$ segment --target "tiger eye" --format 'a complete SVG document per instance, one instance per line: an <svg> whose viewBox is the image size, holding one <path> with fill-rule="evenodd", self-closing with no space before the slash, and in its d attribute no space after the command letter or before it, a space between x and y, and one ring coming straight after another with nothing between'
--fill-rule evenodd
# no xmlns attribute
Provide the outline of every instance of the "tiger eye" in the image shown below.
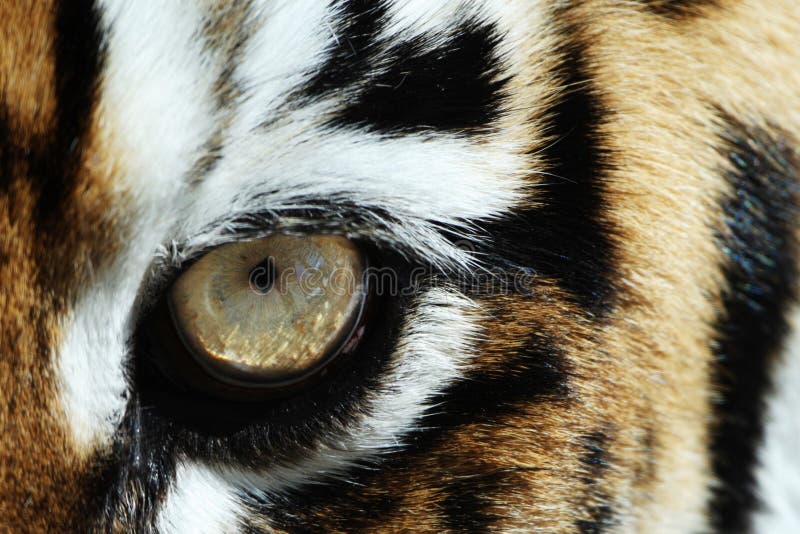
<svg viewBox="0 0 800 534"><path fill-rule="evenodd" d="M177 279L169 292L168 301L175 326L182 340L196 360L208 372L226 382L281 386L301 380L324 366L347 341L360 315L365 298L365 289L362 277L365 267L364 257L354 243L342 236L314 236L300 237L276 235L257 240L224 245L206 254Z"/></svg>

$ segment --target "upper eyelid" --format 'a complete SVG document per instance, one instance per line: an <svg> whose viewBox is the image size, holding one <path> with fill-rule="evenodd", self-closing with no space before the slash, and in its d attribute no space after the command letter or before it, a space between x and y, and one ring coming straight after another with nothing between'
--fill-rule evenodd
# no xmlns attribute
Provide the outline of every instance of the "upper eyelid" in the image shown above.
<svg viewBox="0 0 800 534"><path fill-rule="evenodd" d="M390 251L399 255L409 264L430 265L435 272L466 272L481 268L480 261L468 239L454 239L442 229L430 225L430 233L441 241L434 246L439 247L439 258L407 242L394 232L392 228L403 227L403 222L380 210L353 205L333 204L322 202L308 202L306 208L286 210L257 210L245 215L216 221L180 240L174 240L162 245L156 255L161 268L180 269L214 248L230 242L261 238L277 232L296 235L337 234L368 243L380 250ZM453 253L460 253L468 257L466 261L449 261L441 251L444 246L449 247Z"/></svg>
<svg viewBox="0 0 800 534"><path fill-rule="evenodd" d="M444 287L463 295L493 295L499 293L526 293L534 290L531 285L538 276L537 272L533 269L511 263L490 253L486 254L491 263L468 269L440 270L418 255L402 255L389 243L384 243L377 247L366 251L371 262L377 259L377 263L369 266L373 276L380 278L385 274L387 269L392 272L400 295L411 296L423 288ZM162 267L160 285L152 290L158 294L166 289L170 284L196 261L212 250L222 245L247 239L258 239L266 237L273 233L291 228L272 223L269 230L255 226L226 234L227 239L201 248L196 248L191 255L184 255L181 262L166 263ZM310 221L306 221L298 227L293 228L295 235L310 235L319 234L320 227ZM327 224L323 229L334 233L335 227Z"/></svg>

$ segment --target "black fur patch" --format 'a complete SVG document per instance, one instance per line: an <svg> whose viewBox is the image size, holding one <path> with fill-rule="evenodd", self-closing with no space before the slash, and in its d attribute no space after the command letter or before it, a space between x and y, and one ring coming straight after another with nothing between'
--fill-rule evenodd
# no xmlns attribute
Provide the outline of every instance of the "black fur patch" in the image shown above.
<svg viewBox="0 0 800 534"><path fill-rule="evenodd" d="M505 81L498 78L499 67L496 47L499 36L495 26L478 22L465 23L442 42L442 36L433 34L388 40L380 35L387 22L387 7L384 1L362 0L338 0L330 4L337 14L336 42L327 52L327 59L301 90L292 95L301 105L306 101L335 94L347 94L346 104L329 122L330 127L359 127L386 134L410 133L424 131L445 131L469 134L484 132L499 115Z"/></svg>
<svg viewBox="0 0 800 534"><path fill-rule="evenodd" d="M471 424L494 424L505 416L520 413L520 408L528 408L532 403L562 400L569 395L569 371L562 351L557 341L538 332L535 326L531 325L531 333L525 343L515 349L509 348L508 358L497 365L483 367L477 366L470 369L465 378L453 384L430 402L434 407L423 421L428 431L413 434L412 449L426 449L442 437L444 431Z"/></svg>
<svg viewBox="0 0 800 534"><path fill-rule="evenodd" d="M17 153L23 150L16 148L13 142L9 126L10 117L9 116L9 111L3 102L0 102L0 191L5 193L11 183L13 174L12 162L20 156Z"/></svg>
<svg viewBox="0 0 800 534"><path fill-rule="evenodd" d="M608 468L609 464L607 459L608 453L606 449L609 438L605 432L597 431L580 437L581 446L585 450L584 454L580 456L580 460L583 466L584 474L582 478L583 482L588 485L595 484L602 475Z"/></svg>
<svg viewBox="0 0 800 534"><path fill-rule="evenodd" d="M721 485L714 492L709 506L718 532L739 532L747 530L750 513L757 504L753 486L757 448L763 436L763 418L764 398L770 387L770 366L787 331L786 313L793 300L797 280L796 269L797 252L792 233L798 214L798 184L800 165L779 128L769 131L742 123L730 116L722 115L726 125L722 150L731 167L722 171L731 191L722 201L723 227L717 238L726 259L723 269L726 283L723 295L723 306L716 327L715 353L718 359L714 379L721 392L715 407L717 423L711 445L714 471Z"/></svg>
<svg viewBox="0 0 800 534"><path fill-rule="evenodd" d="M495 522L502 518L490 510L493 503L491 499L491 495L501 495L506 472L496 471L456 479L448 484L441 492L445 495L443 502L445 520L442 527L451 532L487 532ZM480 467L474 470L480 474Z"/></svg>
<svg viewBox="0 0 800 534"><path fill-rule="evenodd" d="M649 11L660 16L676 19L682 19L698 15L703 8L710 7L719 7L719 0L639 0Z"/></svg>
<svg viewBox="0 0 800 534"><path fill-rule="evenodd" d="M83 146L93 110L98 81L104 54L99 15L92 0L64 0L58 3L55 33L55 66L57 114L55 128L45 149L32 160L31 167L40 182L41 191L38 205L40 216L47 217L55 210L71 187L81 161Z"/></svg>
<svg viewBox="0 0 800 534"><path fill-rule="evenodd" d="M608 531L613 524L613 516L614 512L612 507L605 504L587 507L587 510L592 518L588 520L580 520L576 522L576 529L581 534L601 534Z"/></svg>
<svg viewBox="0 0 800 534"><path fill-rule="evenodd" d="M498 61L496 51L498 33L492 25L464 25L444 44L432 44L429 37L417 37L394 46L381 55L386 64L385 70L376 71L366 79L366 89L358 93L333 121L333 125L361 127L384 133L431 131L445 131L471 134L485 131L499 115L505 81L498 78Z"/></svg>
<svg viewBox="0 0 800 534"><path fill-rule="evenodd" d="M599 430L579 437L584 452L579 458L582 465L580 477L585 486L585 494L580 505L580 512L583 517L576 522L576 530L582 534L600 534L607 531L614 523L614 510L610 499L603 489L603 477L606 471L610 468L608 446L611 439L606 431Z"/></svg>
<svg viewBox="0 0 800 534"><path fill-rule="evenodd" d="M107 493L97 496L96 502L100 515L93 518L95 522L91 530L101 532L112 531L122 526L126 531L145 532L154 530L160 508L165 499L170 483L174 481L176 465L175 440L171 438L175 430L171 425L147 416L147 411L136 397L129 402L125 416L117 432L112 457L102 461L104 475L98 487L108 489Z"/></svg>
<svg viewBox="0 0 800 534"><path fill-rule="evenodd" d="M342 90L362 80L368 73L371 67L370 59L375 52L379 43L379 35L386 22L387 7L384 0L332 0L331 7L337 11L339 23L335 29L336 43L327 53L327 59L316 74L312 77L300 93L306 97L317 97Z"/></svg>

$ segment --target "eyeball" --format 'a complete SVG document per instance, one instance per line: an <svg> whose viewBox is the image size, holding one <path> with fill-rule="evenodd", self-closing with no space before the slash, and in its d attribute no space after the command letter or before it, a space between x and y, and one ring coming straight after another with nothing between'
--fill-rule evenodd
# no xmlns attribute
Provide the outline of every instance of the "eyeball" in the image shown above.
<svg viewBox="0 0 800 534"><path fill-rule="evenodd" d="M364 278L367 261L357 245L344 237L331 235L303 236L274 235L266 238L223 245L209 252L178 277L168 292L167 303L176 332L196 363L215 378L228 384L267 388L282 388L298 382L316 373L334 358L350 340L361 315L367 295Z"/></svg>

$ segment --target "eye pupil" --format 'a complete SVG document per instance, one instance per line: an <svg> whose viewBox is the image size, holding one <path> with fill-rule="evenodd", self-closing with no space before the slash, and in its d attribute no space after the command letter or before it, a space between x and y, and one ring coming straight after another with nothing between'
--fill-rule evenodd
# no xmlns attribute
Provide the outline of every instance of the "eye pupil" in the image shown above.
<svg viewBox="0 0 800 534"><path fill-rule="evenodd" d="M249 285L252 291L261 295L265 295L273 289L277 276L273 257L267 257L251 270L249 276Z"/></svg>

